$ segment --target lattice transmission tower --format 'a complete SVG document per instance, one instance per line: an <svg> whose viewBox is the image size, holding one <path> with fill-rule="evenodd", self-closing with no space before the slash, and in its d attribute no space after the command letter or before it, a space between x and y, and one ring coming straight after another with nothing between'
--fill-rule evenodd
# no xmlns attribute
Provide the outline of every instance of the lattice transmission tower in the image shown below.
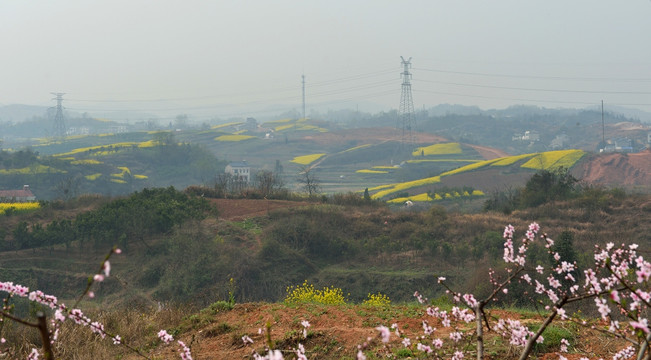
<svg viewBox="0 0 651 360"><path fill-rule="evenodd" d="M415 127L415 121L414 107L411 88L411 80L412 74L408 71L411 67L411 56L407 61L401 56L403 71L401 74L402 78L402 87L400 103L398 115L399 115L399 119L398 128L402 130L401 145L405 146L406 144L413 145L414 139L412 131Z"/></svg>
<svg viewBox="0 0 651 360"><path fill-rule="evenodd" d="M64 93L50 93L57 97L52 99L57 101L56 112L55 112L53 128L53 133L55 137L65 137L67 132L64 119L63 112L63 105L62 107L63 97Z"/></svg>

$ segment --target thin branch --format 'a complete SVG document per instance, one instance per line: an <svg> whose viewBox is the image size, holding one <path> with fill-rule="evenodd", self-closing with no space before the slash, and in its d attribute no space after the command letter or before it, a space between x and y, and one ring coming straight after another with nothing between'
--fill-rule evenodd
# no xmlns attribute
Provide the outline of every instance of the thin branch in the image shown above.
<svg viewBox="0 0 651 360"><path fill-rule="evenodd" d="M1 316L6 317L14 321L22 324L28 326L38 328L39 325L37 323L33 323L29 322L5 312L5 311L0 310L0 315L3 315Z"/></svg>

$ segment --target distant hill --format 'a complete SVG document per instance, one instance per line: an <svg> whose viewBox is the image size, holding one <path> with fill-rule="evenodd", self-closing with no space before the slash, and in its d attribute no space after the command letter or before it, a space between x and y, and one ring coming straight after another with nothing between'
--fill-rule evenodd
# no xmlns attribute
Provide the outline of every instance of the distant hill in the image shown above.
<svg viewBox="0 0 651 360"><path fill-rule="evenodd" d="M22 105L16 104L14 105L8 105L0 106L0 122L11 122L15 123L24 121L33 117L41 117L45 115L47 111L48 107L44 106L26 105Z"/></svg>

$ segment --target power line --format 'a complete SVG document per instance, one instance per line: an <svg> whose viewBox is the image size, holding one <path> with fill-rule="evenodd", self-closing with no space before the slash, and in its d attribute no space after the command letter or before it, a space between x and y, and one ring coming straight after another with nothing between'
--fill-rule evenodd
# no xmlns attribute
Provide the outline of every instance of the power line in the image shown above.
<svg viewBox="0 0 651 360"><path fill-rule="evenodd" d="M536 79L553 80L567 80L590 81L610 81L633 82L651 82L651 78L615 78L583 77L571 77L549 76L518 75L471 72L467 72L446 70L435 69L417 68L413 68L416 70L431 72L454 74L493 77L516 78Z"/></svg>
<svg viewBox="0 0 651 360"><path fill-rule="evenodd" d="M599 94L614 94L637 95L651 95L651 92L629 91L605 91L583 90L550 89L536 88L512 87L489 85L468 84L464 83L450 82L439 81L425 80L416 80L418 81L450 85L472 87L502 89L510 90L527 91L553 92L568 93L576 93Z"/></svg>

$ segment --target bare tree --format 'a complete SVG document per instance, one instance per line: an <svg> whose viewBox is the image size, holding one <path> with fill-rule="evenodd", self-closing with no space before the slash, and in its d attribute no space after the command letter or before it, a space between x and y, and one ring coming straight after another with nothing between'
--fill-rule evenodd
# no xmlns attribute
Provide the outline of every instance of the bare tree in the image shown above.
<svg viewBox="0 0 651 360"><path fill-rule="evenodd" d="M267 170L260 170L256 175L256 181L257 188L263 196L267 196L275 193L283 188L284 184L281 177L275 173Z"/></svg>
<svg viewBox="0 0 651 360"><path fill-rule="evenodd" d="M310 196L317 194L320 190L320 181L316 177L315 172L315 168L307 165L305 165L300 169L298 176L297 181L302 184L302 187L308 194Z"/></svg>

